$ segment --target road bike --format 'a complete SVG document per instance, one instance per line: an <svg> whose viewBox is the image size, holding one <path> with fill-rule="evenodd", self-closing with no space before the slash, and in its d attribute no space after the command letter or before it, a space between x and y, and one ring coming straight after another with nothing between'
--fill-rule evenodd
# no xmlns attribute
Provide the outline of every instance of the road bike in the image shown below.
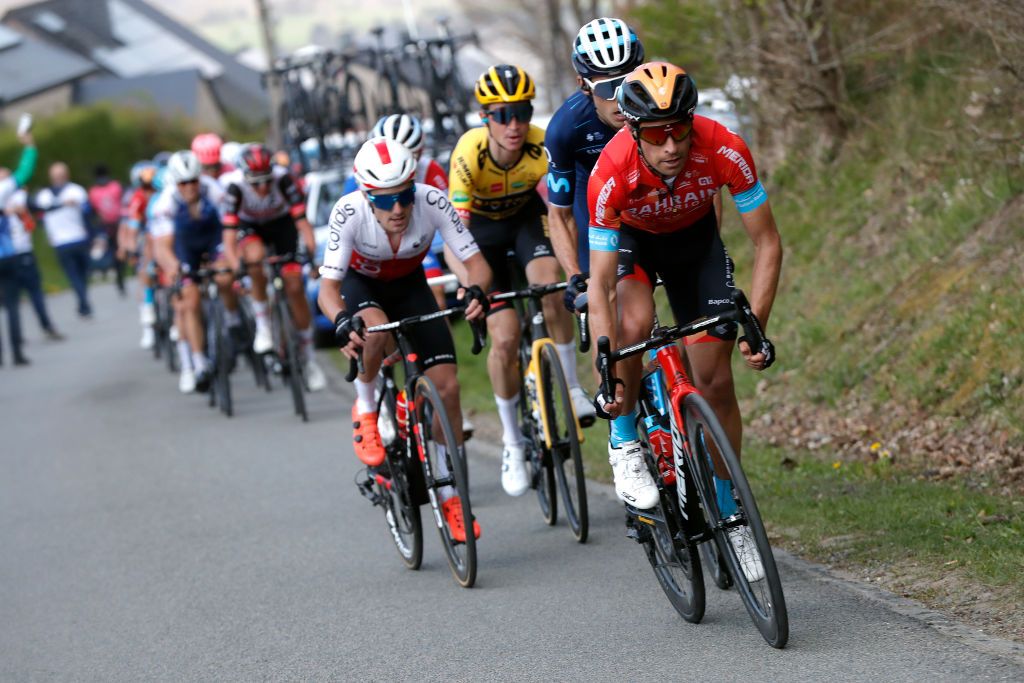
<svg viewBox="0 0 1024 683"><path fill-rule="evenodd" d="M215 278L219 275L235 275L235 271L229 268L201 268L195 274L195 278L199 284L202 295L202 310L206 328L205 338L207 354L212 366L212 374L208 402L210 407L217 406L226 417L233 417L233 401L230 376L235 364L237 340L232 338L225 319L226 311Z"/></svg>
<svg viewBox="0 0 1024 683"><path fill-rule="evenodd" d="M542 514L548 525L557 524L559 494L570 530L577 541L583 543L587 540L589 524L585 476L580 445L584 440L582 427L593 423L593 417L583 426L576 415L566 378L554 343L548 333L541 302L545 296L566 289L566 282L543 285L534 285L515 291L490 295L491 303L514 302L521 324L519 362L522 378L520 385L520 426L531 474L531 488L536 489Z"/></svg>
<svg viewBox="0 0 1024 683"><path fill-rule="evenodd" d="M283 272L287 269L298 267L292 253L278 255L270 253L260 262L245 264L249 266L262 264L268 271L268 309L270 316L273 344L272 350L264 354L262 359L268 374L273 373L280 375L285 383L290 389L295 414L301 417L303 422L308 422L308 417L304 394L307 389L300 347L300 342L285 289Z"/></svg>
<svg viewBox="0 0 1024 683"><path fill-rule="evenodd" d="M459 585L467 588L474 585L477 571L477 555L469 490L468 469L464 443L453 449L455 434L436 386L423 371L420 361L407 336L410 329L418 324L463 312L466 306L460 305L439 311L366 328L358 316L353 318L354 327L361 333L392 333L398 349L383 361L381 371L383 383L378 406L379 424L385 446L385 463L380 467L361 470L356 482L360 492L383 509L392 539L405 566L414 570L421 566L423 546L420 506L429 502L453 576ZM442 511L439 489L452 486L459 498L465 529L465 541L456 541ZM474 332L472 353L477 354L483 349L485 333L481 325L472 325ZM362 355L352 361L346 379L351 382L362 369ZM400 388L394 377L394 367L400 362L404 370L404 387Z"/></svg>
<svg viewBox="0 0 1024 683"><path fill-rule="evenodd" d="M737 456L714 412L691 382L675 341L726 323L740 324L752 348L760 348L765 336L742 291L735 289L732 296L734 309L680 326L655 328L649 339L611 352L608 337L599 338L597 360L603 395L612 395L616 382L613 372L615 362L646 351L654 351L654 362L643 383L638 408L639 431L647 437L645 461L659 489L659 503L651 509L640 510L626 504L627 534L643 546L647 558L670 603L686 621L700 623L705 612L705 591L698 544L711 539L755 626L770 645L782 649L788 640L788 617L780 577L754 496ZM729 537L729 530L747 524L763 566L763 577L748 580ZM724 520L720 514L715 482L716 472L731 482L731 492L738 511ZM663 415L668 417L668 443L659 432L664 430Z"/></svg>

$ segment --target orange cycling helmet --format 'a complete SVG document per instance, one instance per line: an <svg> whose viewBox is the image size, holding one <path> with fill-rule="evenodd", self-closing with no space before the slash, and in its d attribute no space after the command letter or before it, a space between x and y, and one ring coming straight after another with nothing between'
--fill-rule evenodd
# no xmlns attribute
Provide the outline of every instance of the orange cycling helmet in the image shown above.
<svg viewBox="0 0 1024 683"><path fill-rule="evenodd" d="M692 79L683 68L664 62L649 62L639 66L626 77L620 88L617 98L619 108L631 126L635 127L644 122L669 120L692 117L698 100L697 89Z"/></svg>
<svg viewBox="0 0 1024 683"><path fill-rule="evenodd" d="M505 64L500 64L489 67L478 79L475 88L476 99L482 105L524 102L533 99L535 95L535 87L533 79L519 66Z"/></svg>

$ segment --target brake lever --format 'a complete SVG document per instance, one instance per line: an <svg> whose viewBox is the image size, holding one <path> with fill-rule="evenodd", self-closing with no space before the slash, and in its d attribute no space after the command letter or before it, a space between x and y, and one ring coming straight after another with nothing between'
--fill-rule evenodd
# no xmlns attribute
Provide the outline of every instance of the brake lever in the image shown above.
<svg viewBox="0 0 1024 683"><path fill-rule="evenodd" d="M345 378L347 382L352 382L358 374L363 374L365 370L363 359L363 349L360 348L355 359L350 359L349 368ZM365 331L365 323L360 316L352 316L352 323L353 331L365 338L364 329Z"/></svg>

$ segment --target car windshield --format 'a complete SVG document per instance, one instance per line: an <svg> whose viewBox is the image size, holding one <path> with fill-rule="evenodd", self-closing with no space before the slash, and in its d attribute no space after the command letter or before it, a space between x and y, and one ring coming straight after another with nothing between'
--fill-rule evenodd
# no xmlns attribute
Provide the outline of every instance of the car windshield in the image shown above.
<svg viewBox="0 0 1024 683"><path fill-rule="evenodd" d="M329 221L331 212L335 203L343 195L344 179L335 179L333 180L325 181L320 185L315 218L314 226L321 226L326 225Z"/></svg>

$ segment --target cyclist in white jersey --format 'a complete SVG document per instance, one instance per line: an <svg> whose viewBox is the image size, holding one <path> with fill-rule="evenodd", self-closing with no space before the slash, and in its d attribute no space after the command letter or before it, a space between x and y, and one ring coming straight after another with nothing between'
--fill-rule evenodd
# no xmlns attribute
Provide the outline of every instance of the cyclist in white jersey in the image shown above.
<svg viewBox="0 0 1024 683"><path fill-rule="evenodd" d="M344 355L354 358L359 348L363 349L364 371L355 381L357 400L352 410L356 456L373 468L384 462L384 450L377 428L375 387L388 335L369 335L364 339L352 331L352 317L358 315L368 327L438 310L421 265L436 231L464 266L470 285L460 289L459 297L471 299L465 316L473 321L484 318L487 301L485 294L492 275L469 231L465 229L443 190L413 182L415 162L409 149L392 139L378 137L365 142L354 160L355 174L363 190L344 195L335 205L329 222L330 236L325 251L319 299L320 309L334 321ZM426 373L437 387L453 424L461 420L455 351L450 329L441 318L412 328L409 337ZM441 492L442 508L453 527L461 525L453 488Z"/></svg>

